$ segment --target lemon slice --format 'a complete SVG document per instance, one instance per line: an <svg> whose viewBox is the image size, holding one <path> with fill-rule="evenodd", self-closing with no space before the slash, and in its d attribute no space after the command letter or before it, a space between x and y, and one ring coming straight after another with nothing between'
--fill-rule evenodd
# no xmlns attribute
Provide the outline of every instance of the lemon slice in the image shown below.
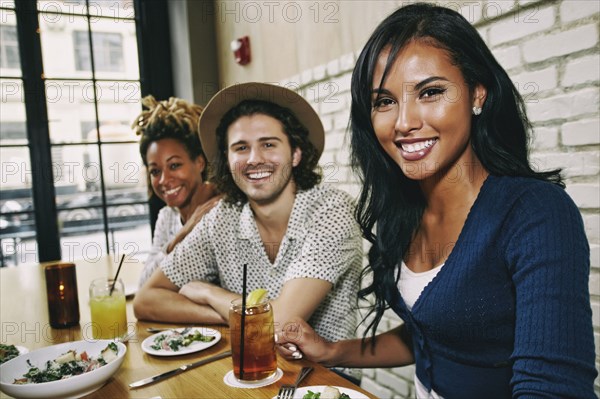
<svg viewBox="0 0 600 399"><path fill-rule="evenodd" d="M254 306L262 302L267 296L268 292L267 290L262 288L259 288L254 290L247 295L246 302L246 306Z"/></svg>

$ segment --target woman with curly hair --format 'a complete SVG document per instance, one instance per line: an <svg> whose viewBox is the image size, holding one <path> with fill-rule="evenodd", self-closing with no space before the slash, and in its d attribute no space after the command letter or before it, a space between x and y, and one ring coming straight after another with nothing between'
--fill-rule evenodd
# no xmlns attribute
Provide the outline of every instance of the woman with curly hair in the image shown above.
<svg viewBox="0 0 600 399"><path fill-rule="evenodd" d="M458 12L429 4L414 4L398 9L378 26L361 53L352 76L351 141L353 163L364 184L356 212L364 237L372 244L359 298L374 298L364 340L329 342L317 339L308 325L299 319L278 336L284 354L293 359L296 348L309 358L331 366L364 367L392 367L416 363L415 385L417 398L594 398L595 358L589 291L590 254L581 215L565 191L559 171L535 171L528 161L529 124L520 94L474 28ZM377 327L389 307L405 322L397 328L376 336Z"/></svg>
<svg viewBox="0 0 600 399"><path fill-rule="evenodd" d="M146 108L136 119L132 126L140 137L140 154L148 172L148 179L154 194L168 205L160 210L156 223L151 251L147 259L140 278L140 287L145 282L159 265L161 261L192 229L206 212L214 206L220 197L216 195L215 186L206 182L207 164L198 136L198 120L204 108L173 96L166 101L158 101L151 95L143 98L142 103Z"/></svg>

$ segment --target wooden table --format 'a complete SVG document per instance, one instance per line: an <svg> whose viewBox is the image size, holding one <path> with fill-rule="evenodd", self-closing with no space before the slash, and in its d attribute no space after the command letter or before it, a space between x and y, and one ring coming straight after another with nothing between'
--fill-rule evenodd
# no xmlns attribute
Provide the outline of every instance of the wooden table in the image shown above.
<svg viewBox="0 0 600 399"><path fill-rule="evenodd" d="M127 315L130 326L136 333L126 345L128 350L122 365L115 375L99 390L87 398L149 398L159 396L163 398L273 398L281 384L293 383L301 367L308 365L316 368L301 385L335 385L353 389L373 398L370 394L320 365L304 360L290 362L280 357L277 364L285 373L278 382L264 388L252 389L238 389L227 386L223 381L223 377L232 367L229 357L197 368L158 383L134 390L128 388L129 383L154 375L229 349L229 335L227 326L210 326L222 332L222 340L214 346L198 353L173 357L156 357L143 353L140 343L151 334L145 331L148 326L176 326L136 321L133 314L132 301L128 300ZM118 265L110 256L95 259L76 261L76 265L80 312L80 325L66 329L54 329L49 326L43 267L39 264L21 265L17 267L0 269L0 305L1 343L21 345L33 350L59 343L89 338L90 313L88 303L88 288L92 280L99 277L113 276ZM143 265L139 262L125 261L120 274L126 286L135 285ZM2 393L0 397L8 397Z"/></svg>

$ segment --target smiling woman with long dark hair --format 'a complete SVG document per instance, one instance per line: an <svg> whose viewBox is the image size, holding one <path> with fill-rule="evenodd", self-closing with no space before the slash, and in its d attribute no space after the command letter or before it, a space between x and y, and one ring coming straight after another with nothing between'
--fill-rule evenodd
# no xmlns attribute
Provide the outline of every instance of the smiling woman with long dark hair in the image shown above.
<svg viewBox="0 0 600 399"><path fill-rule="evenodd" d="M593 386L595 376L593 332L588 288L589 268L589 248L579 210L565 192L559 170L535 171L528 161L529 124L522 99L509 78L476 31L461 15L449 9L426 4L414 4L399 9L378 26L360 55L352 77L351 141L353 163L363 184L356 214L364 236L372 245L359 298L375 298L364 339L331 343L316 340L309 326L298 320L279 336L283 354L293 356L285 342L293 342L307 357L325 364L358 367L388 367L416 363L415 387L418 398L594 397ZM389 307L404 320L403 327L375 336L384 312ZM300 327L304 334L284 334Z"/></svg>

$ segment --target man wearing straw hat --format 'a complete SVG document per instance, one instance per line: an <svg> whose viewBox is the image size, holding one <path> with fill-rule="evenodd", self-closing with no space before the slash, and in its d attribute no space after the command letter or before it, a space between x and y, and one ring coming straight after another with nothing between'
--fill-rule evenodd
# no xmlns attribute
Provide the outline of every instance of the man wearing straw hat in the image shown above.
<svg viewBox="0 0 600 399"><path fill-rule="evenodd" d="M324 147L324 128L318 116L309 103L296 93L283 87L261 83L245 83L228 87L215 95L204 109L199 125L202 145L212 169L212 180L225 197L171 253L136 296L134 306L137 318L174 322L227 323L230 302L242 293L242 264L248 267L248 292L258 288L267 288L273 303L275 322L281 325L295 315L304 318L326 339L337 340L353 336L356 324L354 307L362 259L362 243L359 229L353 217L354 205L348 194L319 183L321 179L317 164Z"/></svg>

